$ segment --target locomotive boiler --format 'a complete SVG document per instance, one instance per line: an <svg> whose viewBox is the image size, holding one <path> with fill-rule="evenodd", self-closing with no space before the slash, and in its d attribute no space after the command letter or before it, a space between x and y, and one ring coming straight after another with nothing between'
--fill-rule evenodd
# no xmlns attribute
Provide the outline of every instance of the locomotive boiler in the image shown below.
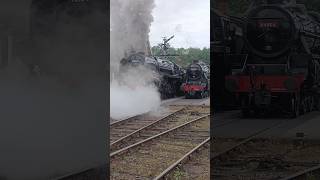
<svg viewBox="0 0 320 180"><path fill-rule="evenodd" d="M231 72L226 78L225 87L231 92L235 93L241 107L242 111L245 116L255 113L265 113L271 110L279 110L294 117L311 111L319 107L319 88L320 82L319 77L320 73L319 69L320 51L320 17L318 13L307 11L304 5L295 3L295 0L288 1L288 0L277 1L273 0L260 0L253 2L246 14L244 38L246 42L246 54L245 58L238 59L231 62Z"/></svg>
<svg viewBox="0 0 320 180"><path fill-rule="evenodd" d="M183 89L185 93L185 97L188 98L203 98L209 96L210 84L210 70L208 65L203 62L199 61L194 61L193 63L188 66L186 73L186 81L184 85L183 84Z"/></svg>
<svg viewBox="0 0 320 180"><path fill-rule="evenodd" d="M181 86L185 78L185 71L178 65L172 61L171 61L167 59L163 59L157 58L159 65L160 72L163 82L164 83L161 83L160 91L164 99L165 98L172 98L176 96L179 96L184 93L181 90Z"/></svg>
<svg viewBox="0 0 320 180"><path fill-rule="evenodd" d="M160 75L159 77L160 71L159 64L156 59L148 57L142 52L137 52L139 53L131 53L128 57L124 58L120 61L119 76L120 74L120 82L126 79L126 76L134 75L137 75L141 76L144 74L148 74L145 76L151 76L149 77L143 77L146 82L142 82L146 85L155 85L153 86L159 87L160 83ZM135 70L136 74L133 72L130 73L131 70ZM126 82L124 83L130 84L130 82ZM141 74L141 71L145 72ZM136 82L132 82L133 84Z"/></svg>
<svg viewBox="0 0 320 180"><path fill-rule="evenodd" d="M146 74L152 77L147 77L148 81L146 84L151 84L155 85L158 89L162 99L171 98L179 94L180 88L184 77L184 73L180 67L173 62L168 60L161 59L154 57L150 57L146 56L143 52L132 52L129 56L122 59L120 67L120 76L127 76L126 72L127 72L131 69L137 69L142 66L145 69L140 69Z"/></svg>

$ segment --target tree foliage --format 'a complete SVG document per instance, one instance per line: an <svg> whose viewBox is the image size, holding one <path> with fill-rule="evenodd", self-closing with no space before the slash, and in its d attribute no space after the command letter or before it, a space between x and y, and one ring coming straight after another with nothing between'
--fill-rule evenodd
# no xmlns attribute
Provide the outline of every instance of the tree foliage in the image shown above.
<svg viewBox="0 0 320 180"><path fill-rule="evenodd" d="M173 61L179 65L185 67L189 65L194 60L200 60L210 64L210 49L206 48L201 49L199 48L187 48L189 49L181 48L174 48L170 47L168 50L168 54L173 55L177 55L174 57L169 57L169 59ZM152 46L152 53L156 56L160 55L161 54L161 50L158 46L154 46L153 48Z"/></svg>
<svg viewBox="0 0 320 180"><path fill-rule="evenodd" d="M318 0L297 0L298 3L305 4L308 10L320 12L320 1Z"/></svg>

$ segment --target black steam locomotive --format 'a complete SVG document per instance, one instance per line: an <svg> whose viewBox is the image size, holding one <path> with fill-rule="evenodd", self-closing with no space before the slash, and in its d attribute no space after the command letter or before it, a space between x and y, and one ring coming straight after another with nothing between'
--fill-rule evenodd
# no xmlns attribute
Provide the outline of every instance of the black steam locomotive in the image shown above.
<svg viewBox="0 0 320 180"><path fill-rule="evenodd" d="M193 63L188 66L186 73L186 80L183 86L184 93L186 98L204 98L209 96L210 84L210 69L209 65L201 61L194 61Z"/></svg>
<svg viewBox="0 0 320 180"><path fill-rule="evenodd" d="M304 113L309 112L319 107L320 73L320 14L313 12L308 12L303 4L296 4L295 0L260 0L253 2L251 7L246 14L245 28L246 54L245 58L231 62L231 72L226 78L226 88L237 96L242 108L244 115L248 115L253 112L258 113L276 109L288 113L294 117Z"/></svg>
<svg viewBox="0 0 320 180"><path fill-rule="evenodd" d="M160 91L162 95L163 93L163 98L171 98L177 96L183 95L183 93L181 89L181 86L184 81L185 77L185 70L181 67L172 61L166 59L162 59L156 58L158 60L159 64L160 72L163 82L164 83L161 83Z"/></svg>
<svg viewBox="0 0 320 180"><path fill-rule="evenodd" d="M132 68L136 68L143 67L152 72L151 82L147 83L154 83L158 89L161 95L161 98L164 99L171 98L181 94L181 85L183 81L184 77L184 73L183 69L171 61L157 58L155 57L147 57L144 53L141 52L137 53L132 53L127 57L121 60L120 70L120 74L123 76L127 75L125 73Z"/></svg>

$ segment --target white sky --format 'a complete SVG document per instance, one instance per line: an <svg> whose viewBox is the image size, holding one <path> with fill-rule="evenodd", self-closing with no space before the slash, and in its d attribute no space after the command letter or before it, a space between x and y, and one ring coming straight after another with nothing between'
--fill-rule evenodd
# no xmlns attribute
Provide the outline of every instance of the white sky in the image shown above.
<svg viewBox="0 0 320 180"><path fill-rule="evenodd" d="M168 39L171 35L175 35L174 39L170 41L171 46L176 47L174 48L185 47L183 48L196 47L201 48L210 46L210 0L155 0L156 5L153 11L154 20L151 26L150 34L150 40L151 46L155 46L162 42L162 37L166 36Z"/></svg>

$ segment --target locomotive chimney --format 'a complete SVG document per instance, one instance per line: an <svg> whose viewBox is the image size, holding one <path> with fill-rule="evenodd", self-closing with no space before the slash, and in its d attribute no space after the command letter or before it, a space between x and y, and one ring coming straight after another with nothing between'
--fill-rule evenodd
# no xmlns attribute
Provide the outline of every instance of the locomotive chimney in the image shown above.
<svg viewBox="0 0 320 180"><path fill-rule="evenodd" d="M151 48L150 42L151 41L147 40L146 45L146 55L149 56L153 56Z"/></svg>

